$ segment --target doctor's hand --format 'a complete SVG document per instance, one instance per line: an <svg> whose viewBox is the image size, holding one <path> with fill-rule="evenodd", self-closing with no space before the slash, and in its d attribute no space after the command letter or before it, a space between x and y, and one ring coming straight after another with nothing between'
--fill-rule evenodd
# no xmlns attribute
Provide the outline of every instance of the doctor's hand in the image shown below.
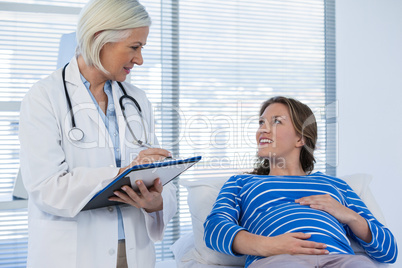
<svg viewBox="0 0 402 268"><path fill-rule="evenodd" d="M171 157L172 155L170 152L164 149L158 148L151 148L140 151L137 157L126 167L120 168L118 175L119 175L127 169L135 165L139 165L152 163L156 161L160 161L163 160L167 157Z"/></svg>
<svg viewBox="0 0 402 268"><path fill-rule="evenodd" d="M137 180L136 184L141 192L135 192L131 187L126 185L121 188L122 191L115 191L114 193L117 197L110 197L108 201L115 201L125 203L138 208L142 208L149 213L159 211L163 209L163 199L161 194L163 189L162 185L159 178L154 181L154 185L148 189L145 185L141 180Z"/></svg>

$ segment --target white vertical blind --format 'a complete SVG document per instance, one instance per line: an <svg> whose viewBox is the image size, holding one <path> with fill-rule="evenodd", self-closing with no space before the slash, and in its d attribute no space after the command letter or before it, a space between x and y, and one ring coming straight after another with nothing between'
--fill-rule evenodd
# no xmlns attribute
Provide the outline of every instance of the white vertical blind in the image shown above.
<svg viewBox="0 0 402 268"><path fill-rule="evenodd" d="M19 103L32 84L54 71L56 67L59 41L62 34L74 31L77 18L79 1L73 1L69 3L59 1L60 7L56 1L0 1L0 194L11 195L14 179L16 178L19 166L19 144L18 139ZM28 233L27 228L27 209L19 209L15 210L0 210L0 267L26 267L26 262Z"/></svg>
<svg viewBox="0 0 402 268"><path fill-rule="evenodd" d="M334 0L259 0L251 1L142 0L153 20L146 47L144 51L144 66L135 66L131 83L145 90L154 106L158 136L163 147L172 151L175 156L182 157L202 155L203 161L181 176L179 180L228 177L236 173L251 170L256 150L255 137L260 103L273 96L282 95L296 98L310 105L319 122L319 137L316 169L334 174L336 119L335 112L335 77ZM0 1L0 105L10 102L18 103L33 83L51 73L56 67L59 40L62 34L74 31L79 10L87 0L28 0ZM26 210L0 211L0 267L25 267L27 231L26 223L27 219ZM18 112L0 109L0 193L10 194L18 168ZM163 242L157 244L157 260L169 259L173 257L169 247L181 235L191 230L191 220L186 202L187 193L184 188L178 187L179 212L169 225Z"/></svg>

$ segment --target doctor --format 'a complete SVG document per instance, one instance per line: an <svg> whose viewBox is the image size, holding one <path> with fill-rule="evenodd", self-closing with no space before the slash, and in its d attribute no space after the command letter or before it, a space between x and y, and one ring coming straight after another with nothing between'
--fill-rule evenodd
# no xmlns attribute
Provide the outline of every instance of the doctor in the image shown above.
<svg viewBox="0 0 402 268"><path fill-rule="evenodd" d="M150 148L158 145L154 131L154 122L151 105L143 91L124 81L135 65L141 65L143 61L141 50L146 43L151 21L144 7L135 0L92 0L83 9L78 20L77 35L78 45L76 55L65 68L60 69L33 85L22 102L20 118L21 165L24 184L29 194L29 228L28 267L44 268L49 267L84 268L115 267L155 267L154 242L162 239L166 226L176 211L176 189L173 184L161 185L158 178L152 187L148 190L141 181L137 181L141 192L137 194L128 186L109 200L122 201L122 205L80 212L85 204L117 175L129 166L161 160L170 155L168 151L158 148ZM118 102L124 94L122 105Z"/></svg>

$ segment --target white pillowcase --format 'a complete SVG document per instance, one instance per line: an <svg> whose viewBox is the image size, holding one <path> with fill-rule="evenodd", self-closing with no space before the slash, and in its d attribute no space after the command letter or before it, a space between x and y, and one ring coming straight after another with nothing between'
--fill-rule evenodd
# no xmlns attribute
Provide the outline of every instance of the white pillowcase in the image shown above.
<svg viewBox="0 0 402 268"><path fill-rule="evenodd" d="M204 229L203 224L206 218L209 214L221 188L228 178L221 179L184 180L180 180L179 183L188 189L188 203L192 221L194 240L194 248L187 250L185 254L177 254L178 246L177 244L173 251L176 257L181 257L180 262L186 262L194 260L198 263L212 265L239 266L244 267L245 260L245 256L239 257L235 257L217 252L206 247L203 238ZM347 176L340 177L349 184L354 191L360 196L373 214L381 223L385 224L384 217L370 190L369 185L372 179L370 175L364 174L355 174ZM364 253L363 248L352 240L352 248L357 253Z"/></svg>
<svg viewBox="0 0 402 268"><path fill-rule="evenodd" d="M203 264L216 265L239 266L244 267L245 260L245 256L237 257L217 252L206 247L203 238L204 229L203 225L213 206L221 188L228 178L223 179L215 179L189 180L180 180L180 184L186 187L188 191L188 204L191 215L194 238L194 243L195 247L187 252L181 259L182 262L193 260Z"/></svg>
<svg viewBox="0 0 402 268"><path fill-rule="evenodd" d="M366 205L376 219L382 224L386 225L385 217L384 217L382 212L371 191L369 185L372 180L372 176L364 173L358 173L360 174L355 174L339 177L349 184L349 185L362 200Z"/></svg>

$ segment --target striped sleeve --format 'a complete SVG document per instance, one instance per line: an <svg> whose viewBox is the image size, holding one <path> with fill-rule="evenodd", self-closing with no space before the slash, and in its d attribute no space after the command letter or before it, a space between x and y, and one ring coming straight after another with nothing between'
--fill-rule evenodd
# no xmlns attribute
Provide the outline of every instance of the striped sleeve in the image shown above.
<svg viewBox="0 0 402 268"><path fill-rule="evenodd" d="M391 231L378 221L372 214L364 203L356 193L347 185L346 190L345 200L348 208L353 210L361 216L366 219L372 235L372 240L369 244L363 241L353 234L349 227L346 226L347 233L357 241L365 250L368 255L373 259L379 262L384 263L393 263L396 261L398 252L397 245L396 241Z"/></svg>
<svg viewBox="0 0 402 268"><path fill-rule="evenodd" d="M222 188L219 194L211 212L204 223L204 239L206 246L219 252L235 256L240 256L232 251L232 246L235 235L240 231L245 229L239 225L238 222L240 211L239 203L237 199L238 194L242 187L241 183L243 179L237 176L232 176L225 184Z"/></svg>

